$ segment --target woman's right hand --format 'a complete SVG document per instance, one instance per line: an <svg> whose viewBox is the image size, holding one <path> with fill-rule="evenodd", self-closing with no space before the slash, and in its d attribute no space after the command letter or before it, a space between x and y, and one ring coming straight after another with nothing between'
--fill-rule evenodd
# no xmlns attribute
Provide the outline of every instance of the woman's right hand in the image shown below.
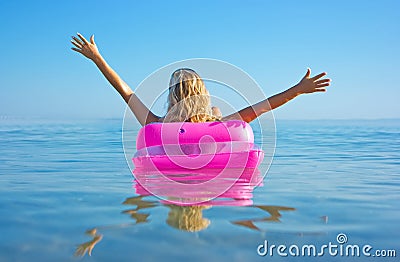
<svg viewBox="0 0 400 262"><path fill-rule="evenodd" d="M81 34L77 33L78 38L74 36L72 36L71 44L72 43L75 47L71 48L73 50L77 52L94 61L96 58L100 56L100 54L96 45L94 41L94 36L93 34L90 38L90 42L85 39Z"/></svg>

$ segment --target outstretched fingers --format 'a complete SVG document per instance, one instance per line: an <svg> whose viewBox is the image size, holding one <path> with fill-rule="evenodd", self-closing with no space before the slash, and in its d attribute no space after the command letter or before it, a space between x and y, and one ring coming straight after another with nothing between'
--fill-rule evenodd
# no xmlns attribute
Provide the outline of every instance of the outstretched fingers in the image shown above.
<svg viewBox="0 0 400 262"><path fill-rule="evenodd" d="M332 80L330 79L326 78L328 79L323 79L315 81L316 84L320 84L329 82Z"/></svg>
<svg viewBox="0 0 400 262"><path fill-rule="evenodd" d="M310 77L311 73L311 69L309 68L307 68L307 71L304 77L302 78L305 79L306 79Z"/></svg>
<svg viewBox="0 0 400 262"><path fill-rule="evenodd" d="M315 81L325 76L326 75L328 74L326 72L322 72L324 73L321 73L311 78L314 82Z"/></svg>
<svg viewBox="0 0 400 262"><path fill-rule="evenodd" d="M73 50L79 53L82 53L81 49L75 48L70 48Z"/></svg>
<svg viewBox="0 0 400 262"><path fill-rule="evenodd" d="M71 39L71 43L76 47L80 49L81 47L82 49L82 46L74 41L72 40Z"/></svg>
<svg viewBox="0 0 400 262"><path fill-rule="evenodd" d="M78 37L82 40L84 44L88 44L89 42L79 33L77 33Z"/></svg>
<svg viewBox="0 0 400 262"><path fill-rule="evenodd" d="M325 72L316 75L312 77L310 77L311 73L311 69L309 68L308 67L307 72L301 81L299 82L298 87L301 93L325 92L326 92L326 87L330 86L331 79L324 77L328 74Z"/></svg>
<svg viewBox="0 0 400 262"><path fill-rule="evenodd" d="M90 40L91 44L95 45L94 36L93 34L90 38Z"/></svg>
<svg viewBox="0 0 400 262"><path fill-rule="evenodd" d="M80 41L82 40L80 40L74 36L72 36L73 41L72 39L71 42L75 45L79 45L76 47L81 48L83 45L84 44Z"/></svg>
<svg viewBox="0 0 400 262"><path fill-rule="evenodd" d="M326 87L330 85L330 83L325 83L321 84L317 84L316 87L318 88L322 87Z"/></svg>
<svg viewBox="0 0 400 262"><path fill-rule="evenodd" d="M94 35L91 36L89 42L88 41L88 40L79 33L78 32L76 36L72 36L72 38L71 42L73 45L71 49L74 51L78 52L88 58L92 60L99 56L101 56L100 55L94 40Z"/></svg>
<svg viewBox="0 0 400 262"><path fill-rule="evenodd" d="M83 43L80 41L82 40L80 40L74 36L72 36L72 38L71 42L75 47L76 48L72 47L71 49L77 52L82 53L82 51Z"/></svg>
<svg viewBox="0 0 400 262"><path fill-rule="evenodd" d="M331 79L323 79L315 81L316 86L317 88L321 88L329 86L330 84Z"/></svg>

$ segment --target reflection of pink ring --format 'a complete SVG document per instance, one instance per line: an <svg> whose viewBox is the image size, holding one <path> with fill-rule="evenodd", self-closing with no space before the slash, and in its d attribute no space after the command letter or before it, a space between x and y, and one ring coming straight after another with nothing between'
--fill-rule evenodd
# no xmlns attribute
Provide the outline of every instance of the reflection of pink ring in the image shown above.
<svg viewBox="0 0 400 262"><path fill-rule="evenodd" d="M160 203L167 204L172 204L184 206L189 205L206 205L241 206L252 205L253 190L257 186L262 185L262 177L258 169L247 169L243 171L235 169L229 170L230 173L240 173L239 179L233 183L229 180L218 180L220 183L205 187L204 186L187 188L184 191L176 190L174 182L178 180L183 183L191 184L195 181L209 180L210 177L213 177L218 170L212 169L187 170L183 176L181 171L170 170L161 172L163 174L158 174L150 170L135 169L134 174L137 180L134 181L135 193L142 196L155 195L164 199ZM160 176L169 177L174 181L166 184L164 180L159 180ZM221 192L220 188L227 188L226 192Z"/></svg>

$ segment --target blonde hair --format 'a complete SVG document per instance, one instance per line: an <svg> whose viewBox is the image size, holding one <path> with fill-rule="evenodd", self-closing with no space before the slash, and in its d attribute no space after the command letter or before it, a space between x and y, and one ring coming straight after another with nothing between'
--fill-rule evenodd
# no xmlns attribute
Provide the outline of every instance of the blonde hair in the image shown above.
<svg viewBox="0 0 400 262"><path fill-rule="evenodd" d="M207 228L210 224L210 220L203 218L202 210L210 208L210 206L188 206L168 205L170 209L167 220L167 224L177 229L191 232L195 232L203 230Z"/></svg>
<svg viewBox="0 0 400 262"><path fill-rule="evenodd" d="M164 118L164 122L199 122L214 121L218 120L218 117L214 116L212 111L210 97L208 90L207 90L203 81L199 75L194 70L187 68L181 68L172 73L169 85L168 106L168 110L167 114Z"/></svg>

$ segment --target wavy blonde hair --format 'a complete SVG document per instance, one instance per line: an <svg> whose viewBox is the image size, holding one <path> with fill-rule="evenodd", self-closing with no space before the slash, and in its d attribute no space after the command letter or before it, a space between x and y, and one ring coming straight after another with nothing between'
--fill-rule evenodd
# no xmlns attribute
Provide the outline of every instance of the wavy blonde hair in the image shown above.
<svg viewBox="0 0 400 262"><path fill-rule="evenodd" d="M181 68L172 73L169 85L168 106L168 110L167 114L164 118L164 122L202 122L219 120L218 117L214 116L212 111L210 97L208 90L207 90L203 81L199 75L194 70L187 68Z"/></svg>
<svg viewBox="0 0 400 262"><path fill-rule="evenodd" d="M211 207L209 206L187 206L169 205L170 211L167 220L167 224L173 227L184 231L195 232L203 230L207 228L210 224L210 220L203 217L202 211Z"/></svg>

